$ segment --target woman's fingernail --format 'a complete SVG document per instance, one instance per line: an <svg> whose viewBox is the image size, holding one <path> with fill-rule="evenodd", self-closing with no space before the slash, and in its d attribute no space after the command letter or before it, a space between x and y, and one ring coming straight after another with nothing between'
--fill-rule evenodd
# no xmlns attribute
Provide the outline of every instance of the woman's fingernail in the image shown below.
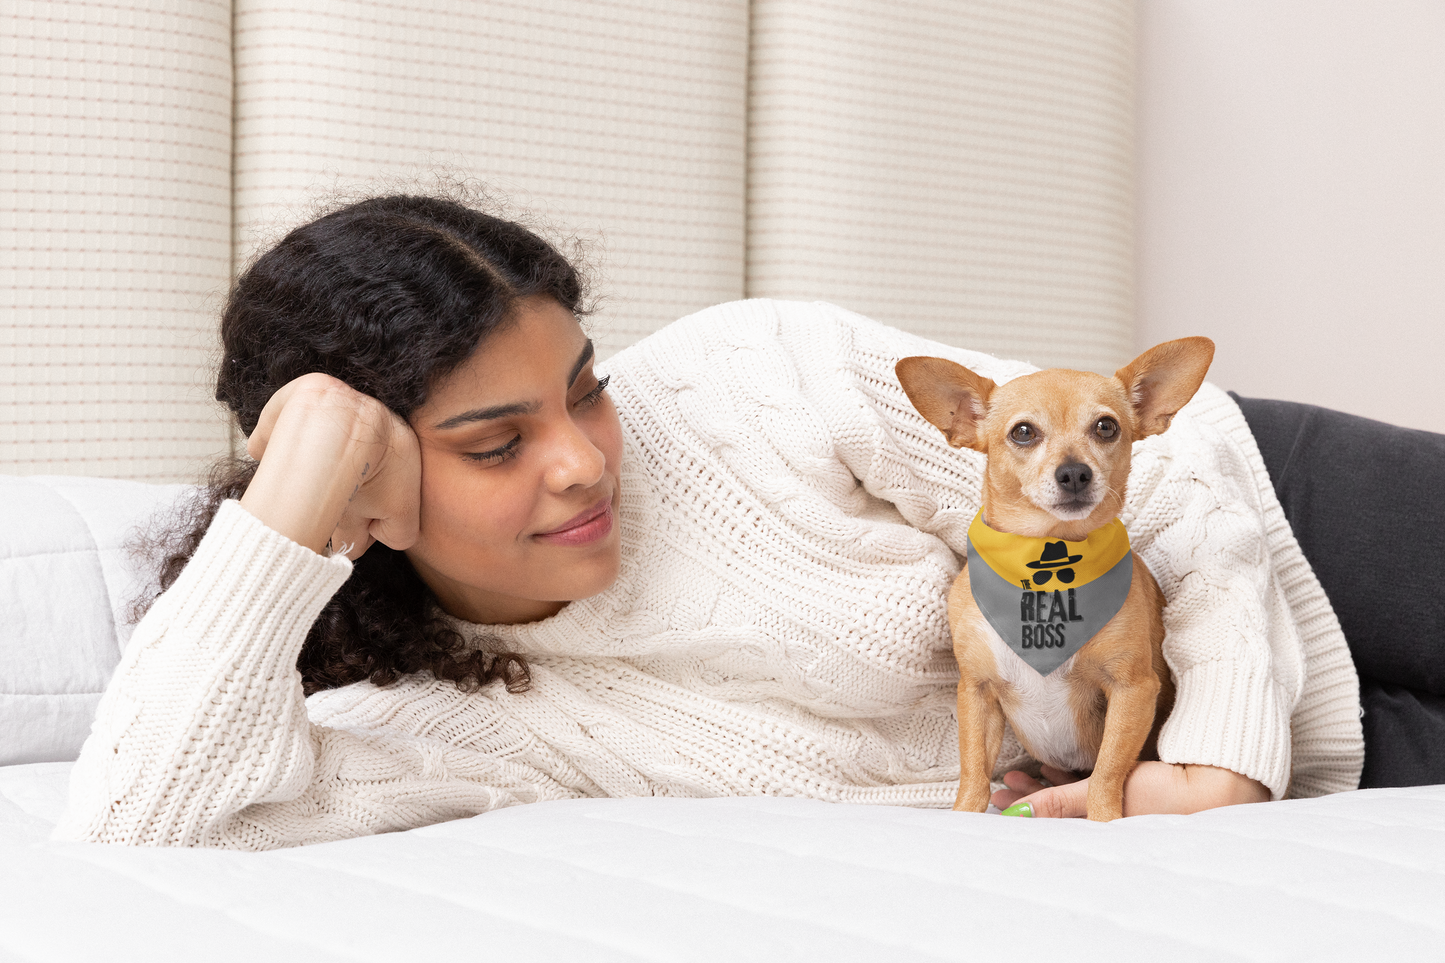
<svg viewBox="0 0 1445 963"><path fill-rule="evenodd" d="M1031 804L1025 801L1021 801L1014 804L1003 810L1000 815L1033 818L1033 813Z"/></svg>

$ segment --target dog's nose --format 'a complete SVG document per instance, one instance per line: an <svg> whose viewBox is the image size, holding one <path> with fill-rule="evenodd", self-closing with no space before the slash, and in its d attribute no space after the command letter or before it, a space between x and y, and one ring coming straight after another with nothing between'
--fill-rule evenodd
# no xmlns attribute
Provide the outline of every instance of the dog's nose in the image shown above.
<svg viewBox="0 0 1445 963"><path fill-rule="evenodd" d="M1064 489L1073 494L1078 494L1087 488L1092 480L1092 470L1086 465L1082 463L1071 463L1059 467L1055 473L1056 482Z"/></svg>

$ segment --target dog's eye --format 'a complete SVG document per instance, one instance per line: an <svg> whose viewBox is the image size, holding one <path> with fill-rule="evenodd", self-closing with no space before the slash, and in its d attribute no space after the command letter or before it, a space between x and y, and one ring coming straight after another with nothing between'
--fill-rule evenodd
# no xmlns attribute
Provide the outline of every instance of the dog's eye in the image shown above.
<svg viewBox="0 0 1445 963"><path fill-rule="evenodd" d="M1118 423L1112 418L1105 417L1099 419L1096 423L1095 428L1095 432L1098 437L1103 440L1112 440L1118 435L1119 429Z"/></svg>
<svg viewBox="0 0 1445 963"><path fill-rule="evenodd" d="M1020 423L1012 428L1009 436L1011 440L1020 445L1028 445L1033 443L1037 437L1036 429L1031 425L1027 423Z"/></svg>

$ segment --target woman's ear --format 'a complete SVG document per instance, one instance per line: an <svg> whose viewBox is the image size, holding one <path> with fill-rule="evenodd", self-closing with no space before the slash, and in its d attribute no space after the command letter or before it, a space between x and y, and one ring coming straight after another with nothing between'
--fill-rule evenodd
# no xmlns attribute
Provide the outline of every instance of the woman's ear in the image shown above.
<svg viewBox="0 0 1445 963"><path fill-rule="evenodd" d="M906 394L923 417L940 430L952 447L968 447L981 452L986 448L979 428L986 415L988 398L996 386L993 381L947 359L922 356L905 357L895 365L895 371Z"/></svg>
<svg viewBox="0 0 1445 963"><path fill-rule="evenodd" d="M1189 337L1163 343L1147 350L1115 373L1115 377L1123 386L1133 408L1139 439L1160 433L1169 427L1173 417L1194 395L1201 385L1212 361L1215 345L1210 339L1203 337Z"/></svg>

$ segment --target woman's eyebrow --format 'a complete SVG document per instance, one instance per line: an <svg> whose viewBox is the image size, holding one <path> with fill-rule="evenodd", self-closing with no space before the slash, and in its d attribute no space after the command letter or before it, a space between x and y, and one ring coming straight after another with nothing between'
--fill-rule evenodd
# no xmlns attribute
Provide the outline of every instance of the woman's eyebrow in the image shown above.
<svg viewBox="0 0 1445 963"><path fill-rule="evenodd" d="M540 409L540 403L536 402L522 403L518 402L467 411L449 418L434 426L435 430L448 430L477 422L497 419L511 416L533 414Z"/></svg>
<svg viewBox="0 0 1445 963"><path fill-rule="evenodd" d="M516 402L467 411L451 417L434 426L434 430L445 431L477 422L519 415L528 415L536 413L540 408L540 402ZM595 354L595 346L589 338L568 376L568 389L574 385L582 370Z"/></svg>
<svg viewBox="0 0 1445 963"><path fill-rule="evenodd" d="M593 341L589 338L573 367L569 375L568 384L569 389L574 385L582 370L586 365L595 355L595 347Z"/></svg>

